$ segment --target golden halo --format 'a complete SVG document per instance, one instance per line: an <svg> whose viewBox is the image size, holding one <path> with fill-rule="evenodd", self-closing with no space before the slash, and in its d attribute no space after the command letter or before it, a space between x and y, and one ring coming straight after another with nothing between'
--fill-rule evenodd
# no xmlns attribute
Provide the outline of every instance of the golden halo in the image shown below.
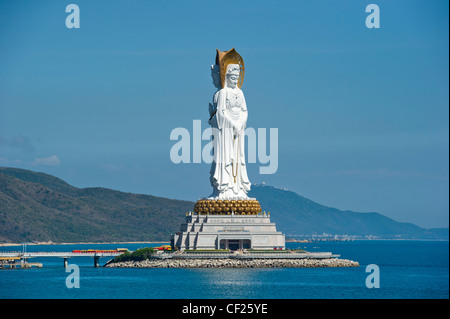
<svg viewBox="0 0 450 319"><path fill-rule="evenodd" d="M221 84L223 89L225 85L225 79L227 68L229 64L238 64L240 68L239 80L237 86L241 88L243 84L245 73L245 69L244 62L241 56L237 52L234 48L228 51L221 51L217 49L216 58L216 64L219 65Z"/></svg>

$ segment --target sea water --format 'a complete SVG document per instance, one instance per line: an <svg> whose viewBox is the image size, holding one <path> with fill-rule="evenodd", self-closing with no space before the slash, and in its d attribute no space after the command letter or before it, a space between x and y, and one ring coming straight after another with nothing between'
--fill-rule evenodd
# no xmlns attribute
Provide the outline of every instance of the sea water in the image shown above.
<svg viewBox="0 0 450 319"><path fill-rule="evenodd" d="M65 279L70 275L63 266L63 258L33 258L28 261L42 263L44 268L28 269L11 269L0 270L0 299L78 298L137 299L145 298L156 299L313 299L376 299L449 299L449 241L437 241L361 240L357 241L336 242L286 243L288 248L301 248L311 252L317 251L338 254L343 258L358 261L361 267L351 268L269 268L173 269L135 269L94 267L92 257L75 257L68 260L69 265L76 264L79 268L79 288L67 288ZM126 248L133 250L144 247L159 246L160 244L149 243L147 244L87 244L65 245L27 245L26 251L71 251L77 249L103 249ZM373 274L366 271L366 267L371 264L378 265L380 288L367 288L366 279ZM0 246L0 251L23 251L23 246ZM103 265L109 258L102 257L99 264Z"/></svg>

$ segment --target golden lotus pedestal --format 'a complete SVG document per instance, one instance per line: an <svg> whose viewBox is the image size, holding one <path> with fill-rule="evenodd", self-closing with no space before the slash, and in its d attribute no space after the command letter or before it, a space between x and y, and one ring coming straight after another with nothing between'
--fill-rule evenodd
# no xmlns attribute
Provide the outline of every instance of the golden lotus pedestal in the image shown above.
<svg viewBox="0 0 450 319"><path fill-rule="evenodd" d="M230 214L239 215L256 215L261 212L261 207L259 203L256 199L225 200L207 199L203 199L197 201L194 207L194 212L198 214L207 215L232 215Z"/></svg>

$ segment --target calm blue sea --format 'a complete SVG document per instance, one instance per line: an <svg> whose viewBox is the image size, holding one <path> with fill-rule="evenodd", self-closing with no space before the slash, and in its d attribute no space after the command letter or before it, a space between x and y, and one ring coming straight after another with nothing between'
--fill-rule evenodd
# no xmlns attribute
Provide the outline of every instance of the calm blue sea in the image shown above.
<svg viewBox="0 0 450 319"><path fill-rule="evenodd" d="M326 299L330 298L361 299L383 298L390 299L449 299L449 242L439 241L353 241L348 242L288 243L288 247L295 248L299 247L309 251L329 251L360 263L359 268L304 268L242 269L122 269L94 268L92 258L69 258L69 264L77 264L80 268L80 288L67 288L65 282L68 275L63 267L62 258L36 258L29 261L43 262L43 268L35 269L0 270L0 299L59 298L115 298L127 299L131 298L170 299L207 299L211 298L226 299L296 299L313 298ZM27 251L71 251L75 249L96 249L127 248L131 250L144 247L159 246L159 244L85 244L81 245L53 245L27 246ZM365 270L368 264L377 264L380 271L380 288L367 288L365 282L368 275ZM0 251L23 250L20 246L0 247ZM102 266L108 259L103 257L99 262Z"/></svg>

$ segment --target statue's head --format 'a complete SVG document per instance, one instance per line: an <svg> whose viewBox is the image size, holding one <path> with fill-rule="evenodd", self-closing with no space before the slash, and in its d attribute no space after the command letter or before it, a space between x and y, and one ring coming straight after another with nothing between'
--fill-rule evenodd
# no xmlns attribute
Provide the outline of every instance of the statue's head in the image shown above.
<svg viewBox="0 0 450 319"><path fill-rule="evenodd" d="M237 85L239 80L240 70L240 66L237 64L230 64L227 66L226 77L226 86L231 88L235 88Z"/></svg>
<svg viewBox="0 0 450 319"><path fill-rule="evenodd" d="M211 65L211 75L213 82L213 84L217 89L221 89L220 70L219 65L215 64L217 65Z"/></svg>
<svg viewBox="0 0 450 319"><path fill-rule="evenodd" d="M220 76L220 82L222 88L226 86L230 87L230 84L228 82L228 71L230 70L229 66L233 65L234 70L233 71L235 74L231 76L234 78L236 73L237 72L239 78L237 83L237 87L241 88L243 83L245 72L244 62L241 56L236 52L234 48L228 51L221 51L217 50L216 57L216 65L218 65L220 70L219 74ZM238 67L236 71L236 66Z"/></svg>

